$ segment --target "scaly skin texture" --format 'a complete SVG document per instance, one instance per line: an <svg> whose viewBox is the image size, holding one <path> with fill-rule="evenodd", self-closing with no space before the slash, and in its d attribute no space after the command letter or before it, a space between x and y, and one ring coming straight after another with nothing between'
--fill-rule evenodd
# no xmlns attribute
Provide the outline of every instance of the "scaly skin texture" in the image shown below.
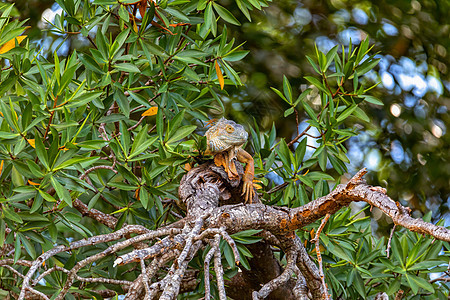
<svg viewBox="0 0 450 300"><path fill-rule="evenodd" d="M255 193L253 188L254 168L254 162L252 157L249 153L242 149L243 144L247 141L248 135L243 126L238 124L233 121L221 118L205 133L207 140L207 153L214 154L214 161L217 166L223 166L230 179L235 179L239 178L233 159L237 159L240 163L246 163L246 165L243 177L243 189L242 194L244 195L245 203L252 203L253 198Z"/></svg>

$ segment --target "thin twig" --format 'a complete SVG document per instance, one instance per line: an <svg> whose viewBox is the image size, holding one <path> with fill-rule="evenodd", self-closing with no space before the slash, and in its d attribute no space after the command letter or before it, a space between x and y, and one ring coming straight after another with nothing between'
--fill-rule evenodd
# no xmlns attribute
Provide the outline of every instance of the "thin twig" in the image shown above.
<svg viewBox="0 0 450 300"><path fill-rule="evenodd" d="M212 242L210 251L207 254L204 261L204 279L205 291L205 295L204 300L210 300L210 273L209 269L210 265L210 262L215 252L217 247L219 247L219 245Z"/></svg>
<svg viewBox="0 0 450 300"><path fill-rule="evenodd" d="M141 268L143 277L142 279L144 286L147 298L149 299L150 292L149 281L147 274L145 263L146 262L142 259L140 259Z"/></svg>
<svg viewBox="0 0 450 300"><path fill-rule="evenodd" d="M214 254L214 265L216 276L217 284L219 295L219 299L221 300L225 300L227 299L225 289L224 278L224 274L223 267L221 262L221 258L220 249L218 246ZM221 236L217 235L215 237L215 241L214 241L217 245L220 241L220 237Z"/></svg>
<svg viewBox="0 0 450 300"><path fill-rule="evenodd" d="M396 229L396 224L394 224L392 229L390 235L387 245L386 252L386 256L388 259L390 255L391 241L393 237L395 229Z"/></svg>
<svg viewBox="0 0 450 300"><path fill-rule="evenodd" d="M330 218L330 214L326 214L320 225L312 242L314 242L319 266L319 272L324 290L325 295L324 293L325 300L331 299L330 298L328 292L327 286L325 282L325 278L323 270L322 259L320 251L320 234L329 218Z"/></svg>
<svg viewBox="0 0 450 300"><path fill-rule="evenodd" d="M283 273L274 279L265 284L259 291L253 291L252 296L253 300L264 299L268 297L270 293L277 289L288 281L296 271L297 267L296 268L297 252L295 251L288 251L286 255L287 264Z"/></svg>
<svg viewBox="0 0 450 300"><path fill-rule="evenodd" d="M129 131L131 131L140 125L145 118L145 116L142 116L136 124L132 126L127 129Z"/></svg>
<svg viewBox="0 0 450 300"><path fill-rule="evenodd" d="M116 174L118 173L114 168L113 166L100 165L92 167L84 172L84 173L78 178L82 180L91 172L98 169L108 169L112 171Z"/></svg>

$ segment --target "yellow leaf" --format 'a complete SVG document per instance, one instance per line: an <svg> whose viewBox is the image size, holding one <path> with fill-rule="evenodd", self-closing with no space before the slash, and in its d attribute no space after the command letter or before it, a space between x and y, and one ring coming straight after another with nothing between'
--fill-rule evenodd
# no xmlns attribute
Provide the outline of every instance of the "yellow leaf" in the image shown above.
<svg viewBox="0 0 450 300"><path fill-rule="evenodd" d="M258 184L255 184L254 182L253 186L257 189L262 189L262 186Z"/></svg>
<svg viewBox="0 0 450 300"><path fill-rule="evenodd" d="M141 114L143 115L141 116L151 116L156 115L158 111L158 107L156 106L154 107L152 107L147 110Z"/></svg>
<svg viewBox="0 0 450 300"><path fill-rule="evenodd" d="M140 186L135 192L135 198L138 200L140 200L139 191L140 193Z"/></svg>
<svg viewBox="0 0 450 300"><path fill-rule="evenodd" d="M4 161L2 160L0 164L0 175L1 175L3 167Z"/></svg>
<svg viewBox="0 0 450 300"><path fill-rule="evenodd" d="M34 148L35 148L35 139L29 139L27 140L30 145Z"/></svg>
<svg viewBox="0 0 450 300"><path fill-rule="evenodd" d="M133 30L137 33L138 32L138 28L136 24L134 17L133 20Z"/></svg>
<svg viewBox="0 0 450 300"><path fill-rule="evenodd" d="M222 91L224 87L224 78L221 70L217 60L215 60L215 68L216 72L219 82L221 89Z"/></svg>
<svg viewBox="0 0 450 300"><path fill-rule="evenodd" d="M0 47L0 54L1 54L5 53L9 51L15 47L15 40L17 40L17 43L20 44L27 36L25 35L23 36L19 36L15 38L10 40Z"/></svg>
<svg viewBox="0 0 450 300"><path fill-rule="evenodd" d="M37 183L30 181L32 180L28 180L28 182L30 185L39 186L40 184L41 183Z"/></svg>

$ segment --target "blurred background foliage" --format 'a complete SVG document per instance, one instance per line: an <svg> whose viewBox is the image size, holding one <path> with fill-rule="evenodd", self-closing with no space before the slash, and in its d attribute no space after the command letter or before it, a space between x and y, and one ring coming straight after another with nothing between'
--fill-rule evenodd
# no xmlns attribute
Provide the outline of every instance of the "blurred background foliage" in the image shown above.
<svg viewBox="0 0 450 300"><path fill-rule="evenodd" d="M231 12L243 26L232 26L231 35L250 52L245 59L233 65L240 74L244 87L227 87L228 96L224 97L225 115L239 122L253 126L253 117L262 130L269 130L274 122L280 136L294 137L297 131L294 113L286 118L282 114L288 107L270 88L282 89L283 74L287 76L295 93L308 89L309 83L302 77L314 73L305 56L314 52L314 46L325 52L338 44L358 44L368 36L380 61L379 65L361 79L369 84L381 82L372 92L385 103L383 107L366 103L364 109L371 119L371 123L364 123L351 117L346 122L351 127L353 121L360 129L360 134L348 140L349 172L353 173L362 167L367 167L371 171L367 177L371 184L387 187L392 198L397 199L403 204L412 207L414 216L418 217L430 210L436 220L450 213L447 202L450 198L450 159L448 127L450 123L449 111L450 105L449 97L450 83L448 66L450 62L450 27L448 15L450 3L445 0L408 1L348 1L342 0L320 1L292 1L282 0L271 2L266 9L252 11L251 16L243 14L235 1L220 1ZM52 0L14 0L16 15L23 19L29 18L27 25L31 26L27 33L31 41L42 47L41 55L51 57L54 50L64 57L74 49L88 47L90 42L81 35L61 35L54 31L47 21L54 22L55 15L61 12L59 5ZM387 226L390 221L375 211L374 215L379 224ZM308 99L312 105L320 105L312 92ZM212 117L222 115L220 108L209 111ZM308 124L301 122L299 127L302 131ZM307 116L301 112L300 120ZM314 143L313 138L308 143Z"/></svg>

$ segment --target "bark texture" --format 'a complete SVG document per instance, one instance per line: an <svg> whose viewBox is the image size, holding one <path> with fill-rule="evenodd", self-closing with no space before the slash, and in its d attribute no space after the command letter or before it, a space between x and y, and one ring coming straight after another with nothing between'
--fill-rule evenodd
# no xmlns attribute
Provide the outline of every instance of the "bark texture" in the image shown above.
<svg viewBox="0 0 450 300"><path fill-rule="evenodd" d="M50 299L51 295L46 295L36 289L39 281L54 272L60 272L66 274L62 289L56 299L63 299L75 282L119 285L126 293L126 299L174 299L182 292L193 291L201 281L202 274L190 267L189 263L201 249L208 250L204 259L203 278L205 289L205 300L211 299L210 279L216 281L220 300L230 297L236 299L324 299L328 295L323 282L320 260L317 266L293 231L334 213L354 201L363 201L378 208L392 218L395 224L403 226L412 231L429 235L444 241L450 241L450 230L409 216L409 210L387 196L383 188L367 185L362 177L367 171L361 170L346 184L338 185L334 191L301 207L291 209L263 205L256 195L252 204L243 204L242 189L243 166L236 162L239 178L230 180L223 168L209 162L189 171L182 179L179 190L180 202L186 207L187 215L184 219L153 231L139 225L125 225L117 231L57 246L45 252L34 261L20 260L15 263L13 259L8 258L0 260L0 266L10 269L23 279L20 288L19 300L31 298ZM236 244L230 235L248 229L261 229L262 241L248 246L253 256L249 261L251 271L243 269L230 280L225 280L219 243L222 238L232 248L236 264L241 260ZM141 274L133 282L100 277L84 278L78 274L83 268L107 257L115 259L115 265L136 262ZM76 263L70 271L58 266L47 268L44 262L63 252L70 252L80 248L106 243L110 246ZM103 220L103 224L111 228L117 221L97 211L85 211L86 216ZM273 247L281 248L286 258L286 268L282 267L274 256ZM119 250L135 248L126 254L118 255ZM77 202L73 205L85 210L84 206Z"/></svg>

